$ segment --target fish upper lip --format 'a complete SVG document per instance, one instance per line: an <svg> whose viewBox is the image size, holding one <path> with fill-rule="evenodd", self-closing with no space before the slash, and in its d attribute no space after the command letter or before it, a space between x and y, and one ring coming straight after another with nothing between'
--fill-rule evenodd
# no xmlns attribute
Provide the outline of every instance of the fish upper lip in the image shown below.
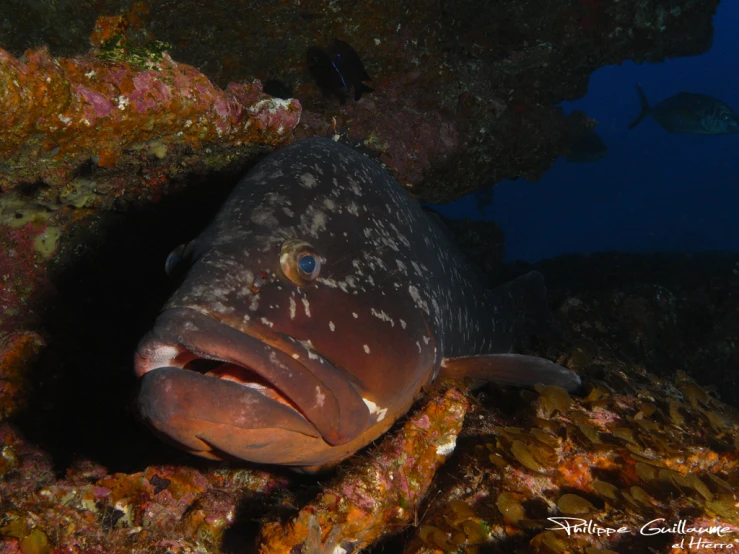
<svg viewBox="0 0 739 554"><path fill-rule="evenodd" d="M369 412L346 372L333 366L307 344L287 335L275 333L260 336L253 329L243 330L235 328L205 312L189 307L172 307L163 311L157 319L155 327L140 343L136 354L135 367L137 376L162 367L183 367L192 359L201 358L235 364L253 372L268 383L278 398L264 395L272 401L281 401L297 411L315 427L329 444L344 444L366 428L369 416Z"/></svg>

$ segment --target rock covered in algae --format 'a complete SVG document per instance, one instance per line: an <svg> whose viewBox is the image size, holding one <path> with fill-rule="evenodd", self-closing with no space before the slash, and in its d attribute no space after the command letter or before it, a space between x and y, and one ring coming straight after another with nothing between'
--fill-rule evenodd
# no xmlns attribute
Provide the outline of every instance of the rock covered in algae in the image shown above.
<svg viewBox="0 0 739 554"><path fill-rule="evenodd" d="M62 478L55 478L48 456L30 446L0 423L0 444L4 444L1 461L14 460L0 476L3 480L3 495L0 499L0 551L31 553L70 552L118 553L129 552L218 552L224 539L224 534L236 519L240 503L247 501L261 505L259 498L284 488L286 480L258 471L212 468L202 471L186 466L150 466L145 471L128 474L111 473L104 467L89 461L76 463Z"/></svg>
<svg viewBox="0 0 739 554"><path fill-rule="evenodd" d="M0 420L4 419L17 410L29 393L29 384L26 373L27 368L38 355L44 345L44 339L36 333L25 331L17 331L6 335L0 334ZM4 473L0 468L0 476Z"/></svg>
<svg viewBox="0 0 739 554"><path fill-rule="evenodd" d="M477 0L458 0L441 3L429 0L354 2L301 1L299 5L281 2L231 2L119 0L59 0L33 3L32 17L23 0L4 0L2 41L16 54L39 44L50 44L63 56L77 51L94 13L127 13L138 36L152 35L171 44L172 57L201 69L221 87L231 81L278 80L291 88L305 108L303 132L348 136L370 148L395 175L428 202L448 201L489 182L520 177L535 179L572 144L567 122L557 105L586 93L589 75L599 67L629 60L657 62L669 57L701 54L711 48L712 18L719 0L561 0L544 4L529 0L484 3ZM333 36L349 43L360 55L374 81L375 93L341 105L323 100L306 67L306 48L324 44ZM574 126L587 133L582 118Z"/></svg>
<svg viewBox="0 0 739 554"><path fill-rule="evenodd" d="M476 433L450 471L454 477L439 484L439 502L433 502L405 553L455 552L531 552L535 553L656 552L697 552L701 538L733 550L739 547L739 438L739 416L735 410L716 399L681 372L673 382L631 368L630 376L616 371L603 381L591 382L585 398L574 398L566 411L553 411L546 391L519 399L516 417L520 427L494 427L488 435ZM484 412L493 408L482 405L477 409ZM672 548L684 540L683 550ZM567 394L560 389L556 394L562 398Z"/></svg>
<svg viewBox="0 0 739 554"><path fill-rule="evenodd" d="M294 519L286 524L275 522L267 523L262 527L259 554L279 554L298 550L304 554L316 554L336 552L357 552L372 544L379 538L402 529L417 517L419 507L437 470L452 452L467 409L466 396L456 388L450 388L442 394L431 395L423 406L415 412L397 433L357 463L342 471L342 476L325 487L316 500L304 507Z"/></svg>
<svg viewBox="0 0 739 554"><path fill-rule="evenodd" d="M112 187L112 196L123 194L128 189L160 184L161 180L202 164L212 170L256 149L276 146L290 139L292 129L300 120L301 106L297 100L273 98L263 93L259 82L231 83L222 91L194 67L173 61L162 43L152 43L149 48L134 48L127 45L122 31L125 27L123 16L99 18L93 37L95 46L88 55L72 58L54 58L45 47L28 50L22 59L0 49L0 167L0 189L7 191L22 183L42 182L57 188L57 195L75 179L84 164L126 171L127 183L123 188L115 180L115 172L96 173L98 192Z"/></svg>

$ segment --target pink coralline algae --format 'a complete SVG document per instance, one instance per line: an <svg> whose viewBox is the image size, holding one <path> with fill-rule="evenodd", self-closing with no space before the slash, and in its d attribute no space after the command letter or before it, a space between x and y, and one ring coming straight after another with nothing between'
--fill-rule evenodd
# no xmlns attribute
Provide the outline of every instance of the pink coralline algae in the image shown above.
<svg viewBox="0 0 739 554"><path fill-rule="evenodd" d="M147 159L136 155L156 140L164 165L176 172L182 161L176 153L187 150L189 157L200 148L214 145L220 150L248 146L273 147L290 140L292 130L300 119L301 107L299 101L277 99L264 94L260 82L232 83L224 90L215 86L197 68L176 62L163 50L134 54L125 48L125 40L115 35L84 56L76 58L53 58L46 48L29 49L20 60L0 48L0 161L0 190L9 190L19 183L41 181L53 186L65 185L73 178L76 169L91 159L102 168L146 165ZM101 18L98 27L120 23L116 18Z"/></svg>

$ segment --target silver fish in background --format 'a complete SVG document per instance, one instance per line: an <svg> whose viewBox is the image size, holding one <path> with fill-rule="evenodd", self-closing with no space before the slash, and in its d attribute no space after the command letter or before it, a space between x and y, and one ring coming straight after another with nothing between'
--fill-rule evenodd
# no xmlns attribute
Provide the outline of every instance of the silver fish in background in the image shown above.
<svg viewBox="0 0 739 554"><path fill-rule="evenodd" d="M238 459L318 470L345 459L386 431L411 405L420 388L442 374L517 385L556 384L573 391L581 382L576 374L545 359L509 353L517 343L546 317L543 276L532 272L495 290L485 290L454 244L408 193L376 163L332 140L310 139L285 147L257 164L240 182L208 228L169 259L168 266L185 277L138 348L135 365L141 383L136 402L141 416L158 434L194 454L215 459Z"/></svg>
<svg viewBox="0 0 739 554"><path fill-rule="evenodd" d="M667 132L676 133L709 134L713 135L728 134L739 132L739 116L725 103L711 96L695 93L681 92L666 99L651 107L641 86L636 84L641 106L641 113L627 126L630 131L646 117L651 115Z"/></svg>

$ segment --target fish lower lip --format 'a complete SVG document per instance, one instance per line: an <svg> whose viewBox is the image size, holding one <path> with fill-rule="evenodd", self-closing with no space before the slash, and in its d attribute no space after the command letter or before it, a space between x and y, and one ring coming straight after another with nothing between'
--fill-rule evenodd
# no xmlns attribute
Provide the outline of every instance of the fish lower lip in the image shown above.
<svg viewBox="0 0 739 554"><path fill-rule="evenodd" d="M140 377L148 373L162 368L179 369L189 372L194 372L208 378L217 379L231 382L250 389L272 400L285 405L299 412L298 408L282 393L266 379L261 376L258 371L251 367L237 363L225 357L215 357L203 351L190 341L183 341L183 336L178 336L179 341L172 344L157 341L149 346L150 351L147 355L147 360L153 361L150 365L142 370L137 363L137 372Z"/></svg>
<svg viewBox="0 0 739 554"><path fill-rule="evenodd" d="M214 365L202 372L208 378L233 381L245 387L257 390L272 400L286 404L296 410L319 431L324 440L333 445L344 444L366 429L369 419L369 413L359 394L352 386L345 373L320 358L320 363L313 363L306 351L291 353L271 345L250 334L230 326L192 308L170 308L161 313L152 332L143 339L139 346L136 357L136 372L139 377L159 368L186 368L188 362L192 367ZM214 375L208 376L207 371L214 371Z"/></svg>
<svg viewBox="0 0 739 554"><path fill-rule="evenodd" d="M186 449L201 453L212 452L214 447L227 452L229 445L259 447L248 440L255 432L268 433L281 429L310 437L319 438L319 434L315 427L293 408L272 400L259 392L231 381L219 379L176 367L160 367L147 372L141 379L136 401L139 414L155 430Z"/></svg>

